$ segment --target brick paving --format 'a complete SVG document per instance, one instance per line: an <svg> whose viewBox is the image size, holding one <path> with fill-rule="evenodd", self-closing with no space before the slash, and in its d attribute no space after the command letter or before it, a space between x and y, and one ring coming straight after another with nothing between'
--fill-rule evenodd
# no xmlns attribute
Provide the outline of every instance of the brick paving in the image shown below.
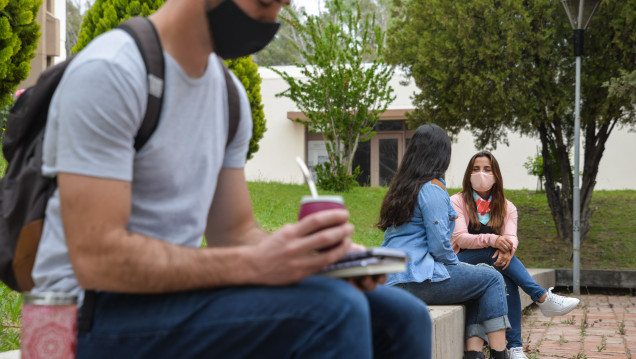
<svg viewBox="0 0 636 359"><path fill-rule="evenodd" d="M611 359L636 359L636 297L625 295L612 295L591 294L578 296L582 303L567 315L556 317L544 317L536 305L529 308L528 313L524 315L522 323L522 338L526 355L531 359L548 358Z"/></svg>

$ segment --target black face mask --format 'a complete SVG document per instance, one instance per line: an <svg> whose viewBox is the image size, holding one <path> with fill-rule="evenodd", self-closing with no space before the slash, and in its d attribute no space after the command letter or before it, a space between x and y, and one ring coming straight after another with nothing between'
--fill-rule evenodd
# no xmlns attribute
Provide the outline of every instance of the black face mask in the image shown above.
<svg viewBox="0 0 636 359"><path fill-rule="evenodd" d="M253 19L248 15L232 0L225 0L213 9L209 9L206 0L206 10L211 34L214 45L215 52L223 59L234 59L252 54L264 48L273 39L281 24L274 22L266 22Z"/></svg>

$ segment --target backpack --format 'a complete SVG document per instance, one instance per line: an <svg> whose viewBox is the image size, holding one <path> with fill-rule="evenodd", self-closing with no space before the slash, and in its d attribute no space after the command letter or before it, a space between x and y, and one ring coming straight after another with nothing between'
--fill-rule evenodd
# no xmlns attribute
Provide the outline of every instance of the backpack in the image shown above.
<svg viewBox="0 0 636 359"><path fill-rule="evenodd" d="M48 201L57 187L57 179L42 176L42 167L43 141L50 103L54 93L68 65L74 57L47 69L41 75L36 84L21 94L9 113L2 147L4 156L8 163L5 175L0 181L0 280L12 289L20 292L29 291L34 285L31 275L43 227L45 212ZM156 29L148 19L141 17L133 17L118 26L132 36L140 51L148 74L148 98L146 114L135 138L135 151L141 149L150 137L157 126L161 111L164 83L164 61L163 52ZM229 109L229 131L226 146L231 142L237 130L240 116L239 94L226 66L223 66L228 97Z"/></svg>

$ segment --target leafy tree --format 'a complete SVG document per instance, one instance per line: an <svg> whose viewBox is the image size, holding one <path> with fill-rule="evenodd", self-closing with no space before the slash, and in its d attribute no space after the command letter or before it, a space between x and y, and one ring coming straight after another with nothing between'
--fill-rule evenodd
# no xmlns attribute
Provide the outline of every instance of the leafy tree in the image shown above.
<svg viewBox="0 0 636 359"><path fill-rule="evenodd" d="M254 55L254 61L262 66L267 66L290 65L305 62L297 49L307 49L303 39L298 32L296 27L284 23L275 39L262 51ZM336 7L334 6L338 6L349 11L356 11L356 6L360 6L360 16L375 15L376 24L385 32L390 14L388 10L390 4L389 0L344 0L337 2L330 0L326 3L326 12L320 12L317 16L324 17L328 17L330 21L338 22ZM296 15L302 24L306 21L307 14L304 7L297 5L297 2L292 2L289 6Z"/></svg>
<svg viewBox="0 0 636 359"><path fill-rule="evenodd" d="M73 48L73 52L79 51L83 48L95 37L115 27L121 22L131 17L138 16L147 16L151 14L163 4L164 0L135 0L131 1L115 0L97 0L87 12L82 22L77 45ZM233 60L229 60L225 62L243 84L247 92L251 107L253 123L253 131L247 158L250 159L259 147L258 143L262 138L266 129L266 124L260 92L260 86L262 79L258 73L258 65L252 61L251 56Z"/></svg>
<svg viewBox="0 0 636 359"><path fill-rule="evenodd" d="M621 97L628 98L631 102L633 106L636 105L636 69L630 73L621 69L621 76L619 77L613 78L608 81L602 85L608 87L609 96Z"/></svg>
<svg viewBox="0 0 636 359"><path fill-rule="evenodd" d="M395 17L389 31L394 35L388 39L389 61L402 66L414 79L420 91L414 98L416 109L410 118L410 125L433 122L442 126L452 135L467 127L475 135L477 147L494 146L501 142L507 143L506 130L540 137L546 193L557 231L564 238L572 239L572 198L573 178L569 162L573 140L574 66L572 31L559 1L547 0L524 1L500 0L445 1L441 0L400 0L394 13ZM601 2L585 35L586 54L583 58L581 122L584 145L583 177L581 189L581 233L584 237L590 227L592 212L590 204L600 161L608 139L615 127L634 125L634 105L625 97L608 97L608 89L601 84L620 75L619 69L632 70L636 61L636 1L605 0ZM552 165L556 159L557 169Z"/></svg>
<svg viewBox="0 0 636 359"><path fill-rule="evenodd" d="M66 56L70 57L73 52L72 49L77 44L82 20L82 15L86 12L86 8L90 7L90 3L86 2L83 6L81 0L66 0L66 41L65 45L66 49Z"/></svg>
<svg viewBox="0 0 636 359"><path fill-rule="evenodd" d="M255 62L261 66L291 65L295 63L302 63L303 60L296 48L304 49L305 45L295 26L290 26L289 24L283 23L274 40L263 50L253 55ZM297 15L300 22L305 22L306 14L304 7L298 7L293 0L290 6L292 11Z"/></svg>
<svg viewBox="0 0 636 359"><path fill-rule="evenodd" d="M325 6L326 4L327 13L323 15L331 18L332 20L337 21L337 15L338 7L346 11L355 11L358 7L361 16L367 16L365 15L375 16L375 25L384 31L386 31L390 17L390 12L391 4L390 0L327 0Z"/></svg>
<svg viewBox="0 0 636 359"><path fill-rule="evenodd" d="M34 57L40 35L40 26L36 20L37 13L41 4L41 0L0 0L0 108L3 108L11 103L13 94L16 90L19 83L27 78L31 69L30 62Z"/></svg>
<svg viewBox="0 0 636 359"><path fill-rule="evenodd" d="M297 79L284 72L274 69L289 84L289 88L276 96L285 96L293 100L309 119L308 123L300 122L307 126L311 132L324 134L330 164L316 166L319 187L339 191L346 191L356 184L355 179L357 172L352 172L352 159L360 139L373 137L373 127L379 118L379 113L383 112L394 98L393 90L388 84L395 70L382 62L384 33L375 23L375 18L372 14L362 16L358 7L355 11L341 7L339 0L334 0L333 20L328 16L309 16L305 22L301 23L295 13L288 11L282 20L295 27L306 45L306 49L297 48L306 64L297 64L306 79ZM366 58L373 58L369 63L363 63Z"/></svg>
<svg viewBox="0 0 636 359"><path fill-rule="evenodd" d="M86 46L93 39L99 35L116 27L121 22L131 17L138 16L149 16L164 3L164 0L135 0L131 1L113 0L96 0L94 4L88 10L82 21L78 37L77 44L73 48L73 53L77 52Z"/></svg>

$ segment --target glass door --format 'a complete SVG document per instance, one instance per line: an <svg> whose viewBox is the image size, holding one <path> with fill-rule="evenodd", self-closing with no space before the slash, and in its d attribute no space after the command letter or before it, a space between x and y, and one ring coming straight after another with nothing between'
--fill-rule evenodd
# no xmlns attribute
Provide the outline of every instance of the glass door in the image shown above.
<svg viewBox="0 0 636 359"><path fill-rule="evenodd" d="M404 134L395 134L379 133L371 139L371 186L388 186L390 183L397 169L404 152Z"/></svg>

